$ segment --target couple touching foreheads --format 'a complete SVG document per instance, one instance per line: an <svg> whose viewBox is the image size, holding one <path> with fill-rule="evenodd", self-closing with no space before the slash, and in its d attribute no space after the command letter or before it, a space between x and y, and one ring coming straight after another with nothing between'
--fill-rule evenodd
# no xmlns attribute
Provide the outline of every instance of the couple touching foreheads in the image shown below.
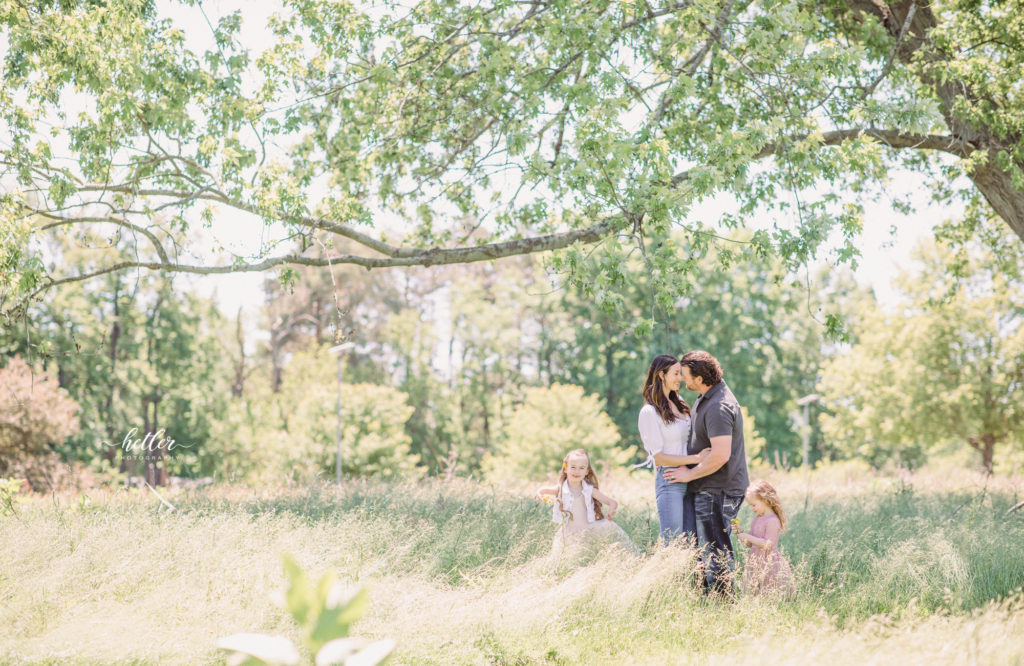
<svg viewBox="0 0 1024 666"><path fill-rule="evenodd" d="M648 457L644 464L654 466L656 503L662 538L667 541L682 535L697 542L705 565L704 585L706 590L731 591L731 572L733 565L733 551L730 535L730 522L736 518L749 483L744 443L741 408L725 381L718 361L706 351L691 351L678 358L661 354L651 363L643 390L644 404L639 415L639 432ZM698 395L691 408L679 394L680 385Z"/></svg>

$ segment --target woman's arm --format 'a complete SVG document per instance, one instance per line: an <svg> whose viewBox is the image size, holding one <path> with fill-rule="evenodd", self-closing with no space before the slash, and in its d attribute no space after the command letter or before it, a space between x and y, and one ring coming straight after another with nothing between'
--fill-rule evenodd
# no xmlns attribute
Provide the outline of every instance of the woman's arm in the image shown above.
<svg viewBox="0 0 1024 666"><path fill-rule="evenodd" d="M618 503L613 499L596 489L594 489L592 494L594 499L599 501L606 506L605 517L611 520L618 507Z"/></svg>
<svg viewBox="0 0 1024 666"><path fill-rule="evenodd" d="M707 457L710 451L691 455L676 455L663 453L664 441L659 423L661 418L653 408L647 409L647 405L641 411L638 421L640 435L645 449L653 459L655 464L659 466L671 467L692 464L698 464Z"/></svg>
<svg viewBox="0 0 1024 666"><path fill-rule="evenodd" d="M552 496L557 495L558 490L558 486L543 486L538 489L536 494L539 499L545 496Z"/></svg>
<svg viewBox="0 0 1024 666"><path fill-rule="evenodd" d="M661 464L657 462L664 447L664 440L658 422L660 418L654 408L649 405L645 405L640 411L638 419L638 428L643 447L648 454L648 460L643 464L647 464L653 457L655 464Z"/></svg>
<svg viewBox="0 0 1024 666"><path fill-rule="evenodd" d="M707 448L696 454L688 455L676 455L660 453L653 454L656 465L667 467L693 464L698 464L704 460L711 452L711 448Z"/></svg>

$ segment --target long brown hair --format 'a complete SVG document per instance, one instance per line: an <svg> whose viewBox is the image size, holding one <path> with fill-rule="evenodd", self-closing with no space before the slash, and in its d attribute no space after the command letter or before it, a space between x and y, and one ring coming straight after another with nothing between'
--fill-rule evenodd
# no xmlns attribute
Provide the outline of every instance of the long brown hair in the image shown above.
<svg viewBox="0 0 1024 666"><path fill-rule="evenodd" d="M764 480L757 480L748 487L746 492L756 497L765 503L777 517L780 522L780 532L786 529L787 520L779 499L777 492L771 484Z"/></svg>
<svg viewBox="0 0 1024 666"><path fill-rule="evenodd" d="M676 391L671 391L666 398L663 386L663 377L665 372L679 361L673 355L658 355L650 365L645 383L642 392L645 402L652 405L666 424L674 422L677 418L670 406L670 402L675 405L679 412L684 415L688 415L690 410L686 402L680 397Z"/></svg>
<svg viewBox="0 0 1024 666"><path fill-rule="evenodd" d="M586 457L588 466L587 473L584 480L598 490L598 481L590 461L590 457L586 450L579 448L568 452L563 460L557 485L558 488L556 497L563 515L568 514L572 519L573 513L565 509L561 501L563 485L567 479L567 462L570 457L574 455L582 455ZM595 515L595 520L600 520L604 518L602 503L598 499L593 499Z"/></svg>

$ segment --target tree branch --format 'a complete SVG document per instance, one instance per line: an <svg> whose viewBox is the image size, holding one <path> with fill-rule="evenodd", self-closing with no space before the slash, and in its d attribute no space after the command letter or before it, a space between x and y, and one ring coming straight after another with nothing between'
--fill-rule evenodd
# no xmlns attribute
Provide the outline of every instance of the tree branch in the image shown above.
<svg viewBox="0 0 1024 666"><path fill-rule="evenodd" d="M911 4L908 12L896 41L892 48L885 64L881 72L865 91L865 97L872 95L877 86L887 77L889 72L913 21L914 16L917 10L917 4Z"/></svg>
<svg viewBox="0 0 1024 666"><path fill-rule="evenodd" d="M356 255L340 255L325 257L309 257L293 254L268 258L256 263L245 263L223 266L206 266L182 264L164 261L160 262L131 261L121 262L87 273L50 280L21 299L10 311L17 311L38 295L51 288L64 284L82 281L117 271L135 268L207 275L246 272L259 272L283 265L299 265L323 267L341 264L357 265L368 269L397 267L442 265L479 262L513 256L561 249L577 243L590 244L598 241L627 224L623 216L615 215L587 228L548 235L459 248L403 249L403 256L373 258Z"/></svg>
<svg viewBox="0 0 1024 666"><path fill-rule="evenodd" d="M156 235L144 228L122 219L104 216L69 218L59 216L25 207L31 214L37 215L54 221L33 229L33 231L44 231L51 228L82 223L110 223L145 236L150 240L162 262L166 264L172 263Z"/></svg>
<svg viewBox="0 0 1024 666"><path fill-rule="evenodd" d="M848 140L864 135L876 139L891 149L904 149L935 150L952 154L961 157L969 157L977 147L968 142L948 135L924 135L903 133L895 130L882 130L867 128L851 128L820 133L821 144L825 146L837 146ZM751 157L756 160L779 154L783 151L783 142L775 142L767 144ZM670 181L671 186L677 186L688 180L690 171L677 173ZM805 140L811 136L809 133L787 137L784 143L792 143Z"/></svg>

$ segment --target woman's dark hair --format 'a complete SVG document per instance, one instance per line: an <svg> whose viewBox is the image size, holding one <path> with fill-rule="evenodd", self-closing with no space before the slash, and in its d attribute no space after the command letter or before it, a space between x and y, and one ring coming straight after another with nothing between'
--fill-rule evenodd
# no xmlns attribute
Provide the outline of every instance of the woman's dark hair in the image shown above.
<svg viewBox="0 0 1024 666"><path fill-rule="evenodd" d="M688 352L682 356L679 362L683 365L689 368L690 374L694 377L700 377L705 385L709 387L714 386L722 380L723 374L721 367L717 360L709 353L705 351L700 350Z"/></svg>
<svg viewBox="0 0 1024 666"><path fill-rule="evenodd" d="M652 405L665 423L673 423L677 418L670 406L670 402L674 404L681 414L686 415L690 413L688 405L675 391L671 391L666 398L663 386L664 373L679 361L672 355L659 355L652 362L649 368L648 373L642 392L645 402Z"/></svg>

